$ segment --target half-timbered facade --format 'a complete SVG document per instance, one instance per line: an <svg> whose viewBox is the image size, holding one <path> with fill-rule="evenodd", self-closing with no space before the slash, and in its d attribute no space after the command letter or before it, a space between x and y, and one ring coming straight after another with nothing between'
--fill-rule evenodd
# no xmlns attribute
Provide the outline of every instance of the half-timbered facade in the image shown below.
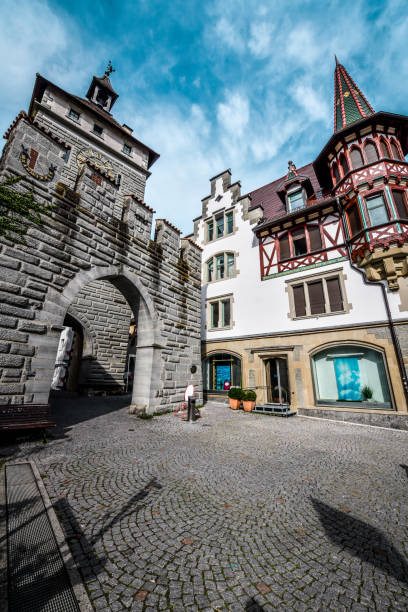
<svg viewBox="0 0 408 612"><path fill-rule="evenodd" d="M194 221L194 237L203 249L202 296L203 383L206 396L225 396L230 385L255 388L258 404L286 404L304 414L408 427L407 410L408 385L405 364L408 360L408 225L407 198L408 166L404 157L408 149L407 117L383 112L375 112L343 66L336 61L335 78L334 133L315 161L300 168L290 161L285 175L245 195L241 195L239 182L232 182L230 169L211 179L211 194L202 200L202 215Z"/></svg>

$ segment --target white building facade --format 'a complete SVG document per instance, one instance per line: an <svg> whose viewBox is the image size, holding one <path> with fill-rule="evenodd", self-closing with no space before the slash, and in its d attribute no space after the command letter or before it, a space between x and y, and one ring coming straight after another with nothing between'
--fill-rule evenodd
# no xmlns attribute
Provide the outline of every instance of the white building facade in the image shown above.
<svg viewBox="0 0 408 612"><path fill-rule="evenodd" d="M405 364L408 357L406 235L408 166L404 158L407 148L407 118L387 113L375 113L343 67L336 65L336 104L335 133L315 161L299 169L291 161L285 175L246 195L241 195L240 182L231 183L231 171L227 170L211 179L211 194L202 200L202 215L194 220L194 239L203 248L202 267L202 340L204 393L209 397L225 397L230 385L256 389L258 404L287 405L300 413L403 427L407 426L407 386Z"/></svg>

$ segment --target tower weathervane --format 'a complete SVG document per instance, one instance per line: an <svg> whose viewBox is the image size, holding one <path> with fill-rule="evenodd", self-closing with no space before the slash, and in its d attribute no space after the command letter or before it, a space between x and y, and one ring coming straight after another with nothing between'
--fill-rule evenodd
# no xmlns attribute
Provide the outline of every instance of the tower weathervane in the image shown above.
<svg viewBox="0 0 408 612"><path fill-rule="evenodd" d="M105 71L105 76L108 77L113 72L115 72L115 70L112 66L111 60L109 60L108 65Z"/></svg>

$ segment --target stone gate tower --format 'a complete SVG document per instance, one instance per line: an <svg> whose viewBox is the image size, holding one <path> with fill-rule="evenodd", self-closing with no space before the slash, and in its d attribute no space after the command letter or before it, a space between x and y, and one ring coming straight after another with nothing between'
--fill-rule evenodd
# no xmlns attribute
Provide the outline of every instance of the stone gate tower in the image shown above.
<svg viewBox="0 0 408 612"><path fill-rule="evenodd" d="M28 227L25 246L0 238L0 404L41 406L47 404L61 330L68 325L77 330L80 356L76 375L79 387L116 389L121 387L126 366L130 320L135 331L134 362L133 408L150 412L169 408L181 401L185 385L192 382L201 393L200 336L200 248L188 239L180 239L180 232L166 219L156 219L154 236L151 240L153 210L144 203L145 184L153 164L159 156L134 136L132 129L114 120L112 109L118 96L109 79L112 69L110 65L102 78L94 77L85 98L70 94L38 74L28 113L21 111L4 136L7 140L0 163L1 176L22 176L16 188L23 191L33 190L36 200L52 205L41 226Z"/></svg>

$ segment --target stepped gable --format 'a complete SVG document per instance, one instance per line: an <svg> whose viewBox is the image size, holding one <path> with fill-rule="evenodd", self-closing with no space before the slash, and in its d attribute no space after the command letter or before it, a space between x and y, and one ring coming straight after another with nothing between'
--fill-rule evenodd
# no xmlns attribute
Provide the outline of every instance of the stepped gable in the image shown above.
<svg viewBox="0 0 408 612"><path fill-rule="evenodd" d="M262 204L265 219L268 220L279 218L287 214L287 211L284 203L279 195L278 191L284 181L287 180L287 174L249 193L251 200L251 209ZM321 192L322 187L320 185L314 170L313 164L310 163L296 170L299 177L306 177L310 179L314 191L316 195L316 200L323 199Z"/></svg>

